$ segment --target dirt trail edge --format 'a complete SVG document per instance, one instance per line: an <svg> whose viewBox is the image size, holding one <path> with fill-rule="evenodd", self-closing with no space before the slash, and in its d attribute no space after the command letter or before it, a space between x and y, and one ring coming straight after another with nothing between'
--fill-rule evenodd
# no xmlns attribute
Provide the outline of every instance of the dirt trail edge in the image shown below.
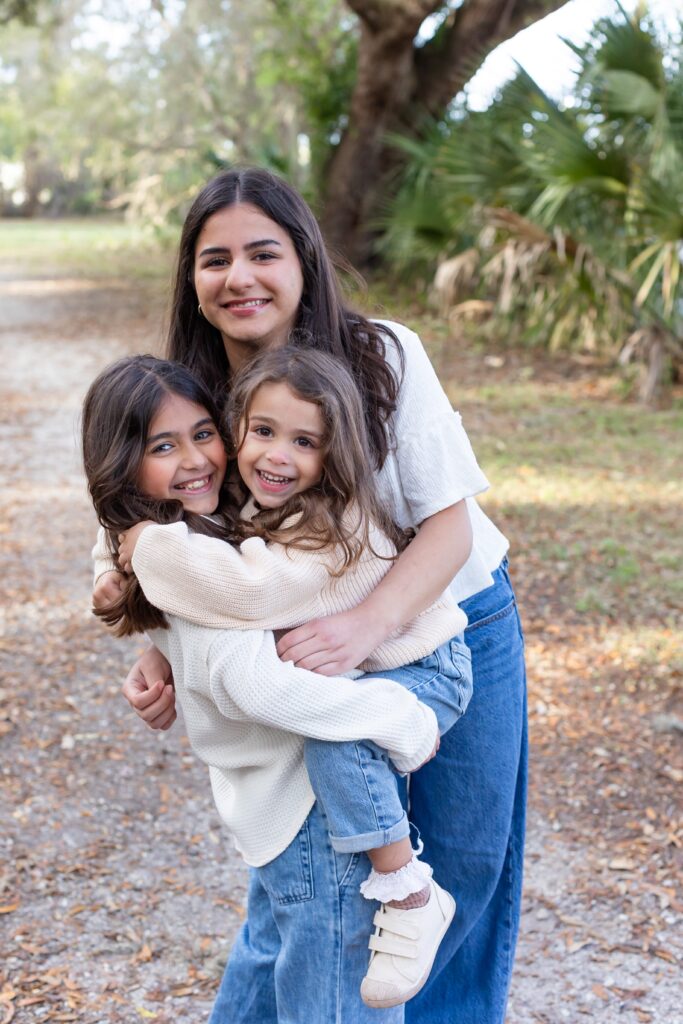
<svg viewBox="0 0 683 1024"><path fill-rule="evenodd" d="M190 753L181 722L167 733L153 734L134 718L120 696L120 683L141 644L112 640L89 613L90 551L96 529L79 466L77 417L87 384L105 364L128 351L154 350L159 342L160 300L120 282L16 279L5 270L0 275L2 322L0 329L0 435L5 485L0 492L3 591L0 700L2 863L0 870L0 1022L77 1021L81 1024L126 1024L143 1019L163 1024L197 1024L206 1020L231 941L244 916L246 872L219 823L203 768ZM615 886L587 896L586 873L591 837L568 836L536 806L531 812L526 894L508 1024L592 1020L608 1024L674 1024L682 1021L680 908L666 883L643 896L641 939L634 939L631 915L624 906L638 880L626 858L611 871ZM659 915L656 933L648 929L649 908ZM536 761L532 771L542 780L544 763Z"/></svg>

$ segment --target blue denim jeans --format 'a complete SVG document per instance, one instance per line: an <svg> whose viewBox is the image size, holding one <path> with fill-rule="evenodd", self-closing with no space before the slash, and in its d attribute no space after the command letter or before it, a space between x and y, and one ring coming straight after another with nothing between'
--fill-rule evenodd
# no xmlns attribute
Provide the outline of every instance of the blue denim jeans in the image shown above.
<svg viewBox="0 0 683 1024"><path fill-rule="evenodd" d="M405 1006L383 1011L365 1008L357 992L368 963L367 943L375 904L361 898L358 888L370 865L364 854L335 852L328 838L328 824L317 804L307 821L310 846L293 844L271 864L252 872L247 920L234 945L209 1024L403 1024L482 1024L503 1024L520 913L527 771L526 695L522 633L505 562L494 574L494 585L462 604L470 623L464 637L473 657L474 693L467 712L443 738L438 756L410 777L410 816L425 844L424 856L442 886L457 894L458 909L425 988ZM295 886L279 893L280 902L273 900L274 884L263 874L285 868L289 854L298 867L289 867ZM310 848L312 887L302 887L297 881Z"/></svg>
<svg viewBox="0 0 683 1024"><path fill-rule="evenodd" d="M494 575L494 585L463 603L469 622L465 637L472 655L474 691L467 713L444 738L437 757L410 778L410 817L425 843L425 855L441 885L458 895L456 917L442 944L427 985L405 1008L405 1024L503 1024L520 916L527 779L526 681L523 637L505 560Z"/></svg>
<svg viewBox="0 0 683 1024"><path fill-rule="evenodd" d="M332 847L339 852L356 852L372 850L409 836L408 819L396 783L396 776L387 752L372 741L328 742L307 738L305 746L306 765L312 788L328 822ZM398 669L366 674L395 680L434 710L442 737L465 712L472 693L471 655L461 635L452 639L424 658Z"/></svg>
<svg viewBox="0 0 683 1024"><path fill-rule="evenodd" d="M317 803L292 843L274 861L250 872L247 920L235 942L210 1019L210 1024L403 1024L403 1006L383 1011L366 1007L360 997L360 984L369 964L368 939L373 930L372 918L378 904L361 897L358 887L369 871L369 862L365 854L335 852L328 839L329 826Z"/></svg>

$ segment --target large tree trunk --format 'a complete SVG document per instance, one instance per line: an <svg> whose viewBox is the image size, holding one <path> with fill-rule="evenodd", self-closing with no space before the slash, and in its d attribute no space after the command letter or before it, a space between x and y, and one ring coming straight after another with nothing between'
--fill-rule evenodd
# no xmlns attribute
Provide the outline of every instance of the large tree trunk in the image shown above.
<svg viewBox="0 0 683 1024"><path fill-rule="evenodd" d="M443 115L449 102L473 75L493 48L533 21L562 6L568 0L463 0L430 42L418 48L414 41L425 18L447 6L443 0L346 0L360 19L358 72L350 107L348 125L327 170L322 226L329 244L356 264L366 263L369 250L368 222L391 171L395 170L401 158L387 145L386 136L389 131L416 132L425 113L437 118Z"/></svg>

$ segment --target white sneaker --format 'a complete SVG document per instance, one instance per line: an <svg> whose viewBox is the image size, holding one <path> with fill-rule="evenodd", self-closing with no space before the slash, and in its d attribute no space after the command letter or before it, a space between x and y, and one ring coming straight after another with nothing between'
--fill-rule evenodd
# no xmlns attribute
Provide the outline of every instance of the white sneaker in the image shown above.
<svg viewBox="0 0 683 1024"><path fill-rule="evenodd" d="M365 1004L374 1008L386 1008L404 1003L417 994L427 981L439 946L455 914L455 899L430 879L430 898L425 906L407 910L400 910L383 904L374 916L376 931L370 938L369 947L372 951L367 973L361 984L361 996Z"/></svg>

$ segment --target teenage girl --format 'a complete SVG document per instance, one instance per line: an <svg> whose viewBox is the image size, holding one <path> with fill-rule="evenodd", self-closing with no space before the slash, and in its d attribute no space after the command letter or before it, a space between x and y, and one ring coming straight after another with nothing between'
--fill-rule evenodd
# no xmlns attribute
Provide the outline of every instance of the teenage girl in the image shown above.
<svg viewBox="0 0 683 1024"><path fill-rule="evenodd" d="M374 499L360 398L347 371L323 353L287 348L264 354L242 373L233 388L230 406L230 436L244 498L251 497L246 521L234 501L220 503L226 456L206 405L177 393L177 379L193 381L185 369L140 356L117 364L97 379L85 403L84 444L86 468L98 515L111 531L122 529L121 515L111 513L112 494L146 501L162 523L179 500L196 533L185 525L135 527L118 548L118 562L128 565L133 548L136 576L102 616L122 632L151 625L130 597L143 591L157 609L182 615L158 641L170 656L193 747L211 766L216 802L248 863L278 871L272 863L297 836L310 808L310 788L270 777L263 767L264 742L253 730L254 723L314 735L307 752L308 771L338 854L369 852L373 869L361 888L365 897L382 901L370 947L374 952L360 991L369 1007L390 1007L403 1002L420 990L455 909L452 898L431 880L431 870L414 856L390 764L413 769L433 752L425 747L425 707L394 701L384 671L371 685L321 679L276 658L272 636L262 630L279 622L289 627L325 608L342 611L371 590L390 566L397 550L375 524L383 519ZM410 691L434 709L442 733L461 715L471 694L468 650L430 651L465 620L451 599L444 598L377 650L367 666L390 669L412 657ZM282 961L296 958L318 938L293 915L291 925L282 929ZM402 727L416 730L411 738L395 731L407 709ZM329 1007L322 1006L314 1020L330 1021ZM246 641L234 631L248 628L258 634ZM227 639L213 628L217 624L231 628ZM223 543L222 538L244 541L239 549ZM354 742L371 729L373 742ZM278 991L278 1004L285 1013L286 996ZM387 522L384 528L401 542L398 532ZM357 997L343 1011L357 1013ZM433 740L433 719L426 730Z"/></svg>
<svg viewBox="0 0 683 1024"><path fill-rule="evenodd" d="M266 170L252 168L224 171L202 188L189 210L181 236L167 354L195 370L210 390L223 392L232 375L262 349L285 345L295 331L344 361L361 391L375 479L382 500L399 526L417 533L372 593L350 611L320 616L279 640L278 653L302 666L331 676L357 666L399 625L412 619L448 587L469 618L465 638L472 654L475 693L465 716L443 739L438 756L410 778L410 817L420 833L440 882L458 895L458 912L440 950L427 986L405 1008L406 1024L451 1024L455 1005L459 1024L503 1024L520 914L527 772L526 692L522 633L507 566L508 542L473 498L488 487L457 413L452 409L417 335L399 322L369 321L345 303L315 217L296 190ZM211 1024L278 1024L272 996L278 932L265 891L253 889L249 928L242 932L215 1005ZM170 665L151 647L132 668L122 691L135 710L153 728L169 728L175 716ZM93 599L103 601L117 586L116 575L101 577ZM341 920L347 876L340 876L336 890ZM326 981L308 986L313 1009Z"/></svg>

